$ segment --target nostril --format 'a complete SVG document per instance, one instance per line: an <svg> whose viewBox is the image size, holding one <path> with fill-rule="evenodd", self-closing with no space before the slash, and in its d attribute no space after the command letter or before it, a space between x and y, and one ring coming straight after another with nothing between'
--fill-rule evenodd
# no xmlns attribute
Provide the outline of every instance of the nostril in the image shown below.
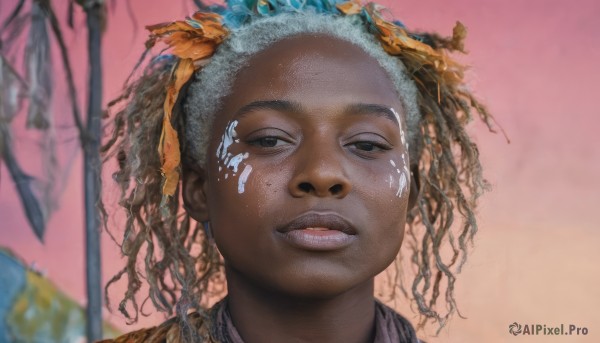
<svg viewBox="0 0 600 343"><path fill-rule="evenodd" d="M315 190L313 186L309 183L307 182L303 182L298 185L298 187L299 189L306 193L310 193L310 192Z"/></svg>
<svg viewBox="0 0 600 343"><path fill-rule="evenodd" d="M331 194L334 195L336 195L342 192L342 186L341 184L337 184L329 188Z"/></svg>

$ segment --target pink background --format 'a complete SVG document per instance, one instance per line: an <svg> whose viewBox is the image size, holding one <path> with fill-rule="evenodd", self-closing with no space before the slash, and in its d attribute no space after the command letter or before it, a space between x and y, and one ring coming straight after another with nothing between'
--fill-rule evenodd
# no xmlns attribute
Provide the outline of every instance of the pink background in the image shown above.
<svg viewBox="0 0 600 343"><path fill-rule="evenodd" d="M600 280L600 222L595 213L600 202L600 145L594 137L600 127L598 104L600 67L600 2L593 0L515 0L393 1L383 1L408 27L450 33L456 19L462 21L470 29L466 47L471 53L462 59L473 66L470 76L471 85L488 105L512 140L508 145L501 134L489 134L480 123L473 125L472 130L478 141L487 177L495 189L486 195L480 206L480 230L468 263L457 283L457 296L461 312L467 319L454 318L438 337L423 336L429 342L502 342L512 340L524 342L546 342L550 338L542 336L511 337L507 326L513 322L550 325L573 324L589 328L588 336L554 337L553 342L599 342L600 338L597 310L600 306L600 295L597 284ZM81 160L77 155L61 200L60 210L51 217L44 245L37 242L28 226L5 167L0 167L0 246L8 246L45 272L61 288L84 304L83 222ZM131 22L123 2L117 1L109 16L108 28L104 40L105 102L118 95L119 89L141 52L145 35L141 25L181 18L193 10L192 1L130 0L138 25ZM84 18L80 12L76 17L77 32L67 32L67 40L74 63L82 104L87 74ZM121 267L118 248L103 234L103 273L105 281ZM67 101L55 101L54 109L69 122ZM4 18L17 1L1 0L0 18ZM64 138L66 151L73 151L75 133L72 129ZM17 129L17 141L26 153L29 145L23 130ZM65 18L67 0L56 0L58 17ZM36 165L34 156L20 155L24 166ZM113 322L128 331L119 315L106 315ZM64 95L63 74L59 71L57 92ZM147 326L162 319L155 316L142 320L140 325Z"/></svg>

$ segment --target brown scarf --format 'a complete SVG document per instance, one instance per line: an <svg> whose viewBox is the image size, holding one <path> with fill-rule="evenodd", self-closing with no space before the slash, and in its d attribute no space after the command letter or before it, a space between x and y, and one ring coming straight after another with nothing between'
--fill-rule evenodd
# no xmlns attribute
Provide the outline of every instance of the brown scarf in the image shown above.
<svg viewBox="0 0 600 343"><path fill-rule="evenodd" d="M407 320L386 305L376 301L375 320L375 338L373 343L420 343L412 326ZM227 343L244 343L240 335L233 324L229 313L226 298L213 307L214 320L212 335L216 342Z"/></svg>
<svg viewBox="0 0 600 343"><path fill-rule="evenodd" d="M227 304L227 297L214 306L206 316L194 313L188 315L188 324L194 329L196 336L193 341L201 343L244 343L241 337L232 322ZM375 321L375 338L373 343L424 343L417 339L415 331L410 323L404 318L386 305L376 302ZM182 322L177 318L173 318L158 326L148 329L144 329L129 333L113 340L105 340L98 343L182 343Z"/></svg>

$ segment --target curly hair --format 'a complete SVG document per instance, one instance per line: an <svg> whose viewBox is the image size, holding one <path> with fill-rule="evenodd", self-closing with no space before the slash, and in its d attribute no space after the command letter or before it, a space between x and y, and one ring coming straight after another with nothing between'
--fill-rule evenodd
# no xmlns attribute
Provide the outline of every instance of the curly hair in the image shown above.
<svg viewBox="0 0 600 343"><path fill-rule="evenodd" d="M477 200L488 186L482 175L478 149L464 128L475 114L493 131L490 114L464 84L462 70L458 71L456 79L448 80L436 68L409 51L393 57L385 53L371 33L351 20L326 21L320 16L299 16L283 15L278 19L264 20L233 32L231 40L218 48L208 65L199 71L179 100L174 113L176 129L185 139L182 149L185 163L203 163L212 124L212 117L229 91L236 74L253 54L286 37L309 32L319 32L346 40L360 47L377 60L390 76L405 107L411 167L420 184L417 205L408 213L406 230L410 251L410 262L415 266L413 282L406 285L399 276L401 253L393 264L391 298L395 298L397 288L415 301L422 318L421 325L431 319L444 326L448 318L458 311L454 295L456 277L467 258L469 244L477 230L475 211ZM146 298L159 310L185 318L191 308L203 314L212 301L225 295L226 291L222 258L200 223L194 222L182 207L179 187L169 202L165 204L161 191L162 184L161 165L156 149L159 142L166 88L176 60L165 56L154 58L138 79L126 85L123 95L109 104L113 129L103 148L105 162L115 157L119 165L113 175L120 192L119 203L127 215L120 247L127 260L126 266L107 283L105 293L113 283L125 277L128 286L118 308L132 323L137 320L140 307L137 297L144 278L149 288ZM432 48L447 53L463 50L462 43L454 39L426 33L410 33ZM446 308L438 306L437 301L443 291ZM457 213L462 222L457 225L454 220ZM105 224L109 214L104 210ZM279 30L269 30L274 24Z"/></svg>

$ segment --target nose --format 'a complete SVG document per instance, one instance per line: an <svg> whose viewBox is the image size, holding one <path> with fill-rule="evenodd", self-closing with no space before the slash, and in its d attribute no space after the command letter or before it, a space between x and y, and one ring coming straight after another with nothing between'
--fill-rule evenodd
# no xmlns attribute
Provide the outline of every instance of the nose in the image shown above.
<svg viewBox="0 0 600 343"><path fill-rule="evenodd" d="M338 156L342 152L336 151L335 147L327 147L321 145L318 147L308 148L298 156L296 170L289 184L289 190L292 196L297 197L303 197L309 195L313 195L319 197L325 197L344 198L351 190L352 186L344 169L343 163Z"/></svg>

